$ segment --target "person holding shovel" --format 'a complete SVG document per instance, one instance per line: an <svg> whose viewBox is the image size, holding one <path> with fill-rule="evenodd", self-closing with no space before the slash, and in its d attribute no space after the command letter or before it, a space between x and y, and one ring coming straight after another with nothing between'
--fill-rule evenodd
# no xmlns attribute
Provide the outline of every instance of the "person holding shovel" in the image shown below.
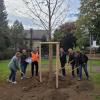
<svg viewBox="0 0 100 100"><path fill-rule="evenodd" d="M26 49L23 49L22 51L20 64L22 74L21 72L21 79L27 78L25 76L28 63L26 60L28 58Z"/></svg>
<svg viewBox="0 0 100 100"><path fill-rule="evenodd" d="M62 72L63 77L64 76L66 76L65 68L66 60L66 54L63 48L60 48L60 60Z"/></svg>
<svg viewBox="0 0 100 100"><path fill-rule="evenodd" d="M10 70L10 74L7 80L7 81L12 83L13 84L17 84L16 79L16 74L17 70L19 70L20 57L21 53L20 52L16 52L15 56L13 56L9 64L8 65L8 66Z"/></svg>
<svg viewBox="0 0 100 100"><path fill-rule="evenodd" d="M75 76L74 70L75 68L75 54L71 48L69 49L68 50L69 59L68 62L71 66L72 68L72 78L76 77Z"/></svg>

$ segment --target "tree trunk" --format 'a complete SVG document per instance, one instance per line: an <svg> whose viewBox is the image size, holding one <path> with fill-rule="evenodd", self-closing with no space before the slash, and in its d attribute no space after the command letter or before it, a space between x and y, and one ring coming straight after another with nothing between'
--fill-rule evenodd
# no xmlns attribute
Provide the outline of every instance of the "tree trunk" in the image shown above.
<svg viewBox="0 0 100 100"><path fill-rule="evenodd" d="M52 56L52 44L49 44L49 76L51 80L52 78L53 67L52 64L53 64L52 61L53 63Z"/></svg>
<svg viewBox="0 0 100 100"><path fill-rule="evenodd" d="M52 70L53 72L52 65L52 60L53 62L52 57L52 44L49 44L49 76L51 81L52 77ZM48 4L49 2L48 6L49 16L49 31L48 29L49 37L49 41L51 41L51 5L50 7L51 3L50 0L49 0Z"/></svg>

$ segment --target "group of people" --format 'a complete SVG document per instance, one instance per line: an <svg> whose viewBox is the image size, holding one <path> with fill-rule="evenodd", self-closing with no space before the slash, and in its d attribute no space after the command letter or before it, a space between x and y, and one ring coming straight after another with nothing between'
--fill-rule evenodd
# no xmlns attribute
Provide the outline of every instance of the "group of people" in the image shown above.
<svg viewBox="0 0 100 100"><path fill-rule="evenodd" d="M27 50L25 49L21 50L23 51L17 52L16 53L12 58L9 64L8 65L8 66L10 70L10 74L7 80L7 81L12 83L14 84L18 83L16 81L16 74L17 70L19 70L21 74L21 79L25 79L26 77L26 72L27 66L30 62L31 66L31 77L30 75L31 79L33 76L38 76L38 71L39 67L38 65L39 55L38 48L35 48L31 51L33 52L27 52ZM73 50L72 49L68 49L68 52L66 53L63 48L60 48L60 59L62 72L62 76L66 76L65 65L68 61L68 64L72 65L71 66L72 72L71 70L72 74L72 78L76 77L75 76L75 70L77 70L77 76L79 80L82 80L82 68L84 69L86 76L87 80L89 80L89 76L87 68L88 57L84 54L83 54L79 51L73 52ZM67 62L66 58L68 54L68 60Z"/></svg>
<svg viewBox="0 0 100 100"><path fill-rule="evenodd" d="M75 51L75 52L71 49L72 48L68 49L67 54L62 47L61 49L60 47L60 60L61 64L62 74L64 76L66 76L65 66L66 62L71 66L72 78L75 78L75 70L77 73L78 80L82 80L82 68L83 68L86 75L86 79L89 80L90 79L89 76L87 65L88 59L87 55L84 53L79 52L81 51ZM68 60L66 60L66 56L68 55Z"/></svg>
<svg viewBox="0 0 100 100"><path fill-rule="evenodd" d="M19 70L21 74L21 79L25 79L26 77L25 73L26 74L27 65L30 63L31 63L31 78L34 76L38 76L38 67L39 53L37 48L33 48L35 49L31 51L33 52L27 52L26 49L23 49L23 50L19 52L20 51L16 52L16 53L12 58L9 64L8 65L8 66L10 70L10 74L7 80L7 81L12 83L14 84L18 83L16 81L16 74L17 70Z"/></svg>

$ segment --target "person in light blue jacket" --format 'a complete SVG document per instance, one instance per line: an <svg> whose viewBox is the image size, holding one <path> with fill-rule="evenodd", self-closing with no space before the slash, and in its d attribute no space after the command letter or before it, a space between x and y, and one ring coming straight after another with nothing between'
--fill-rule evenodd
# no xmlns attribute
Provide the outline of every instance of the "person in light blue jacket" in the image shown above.
<svg viewBox="0 0 100 100"><path fill-rule="evenodd" d="M9 64L8 65L9 68L11 72L8 79L7 80L7 81L13 83L14 84L18 83L16 81L16 74L17 70L19 70L20 56L21 55L20 52L18 52L14 55L16 56L13 56Z"/></svg>

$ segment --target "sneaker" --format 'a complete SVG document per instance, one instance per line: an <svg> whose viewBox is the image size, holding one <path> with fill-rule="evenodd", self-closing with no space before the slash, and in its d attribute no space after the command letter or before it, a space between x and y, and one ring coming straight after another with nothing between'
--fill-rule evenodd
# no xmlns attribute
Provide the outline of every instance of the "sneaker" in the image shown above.
<svg viewBox="0 0 100 100"><path fill-rule="evenodd" d="M25 77L21 77L21 80L25 79L23 78Z"/></svg>
<svg viewBox="0 0 100 100"><path fill-rule="evenodd" d="M64 80L65 80L65 76L62 76L61 79Z"/></svg>
<svg viewBox="0 0 100 100"><path fill-rule="evenodd" d="M81 81L83 79L79 78L78 77L78 81Z"/></svg>
<svg viewBox="0 0 100 100"><path fill-rule="evenodd" d="M7 82L11 83L12 81L13 80L7 79Z"/></svg>
<svg viewBox="0 0 100 100"><path fill-rule="evenodd" d="M13 84L17 84L17 82L15 81L13 82L11 83Z"/></svg>
<svg viewBox="0 0 100 100"><path fill-rule="evenodd" d="M21 80L25 79L27 77L21 77Z"/></svg>

